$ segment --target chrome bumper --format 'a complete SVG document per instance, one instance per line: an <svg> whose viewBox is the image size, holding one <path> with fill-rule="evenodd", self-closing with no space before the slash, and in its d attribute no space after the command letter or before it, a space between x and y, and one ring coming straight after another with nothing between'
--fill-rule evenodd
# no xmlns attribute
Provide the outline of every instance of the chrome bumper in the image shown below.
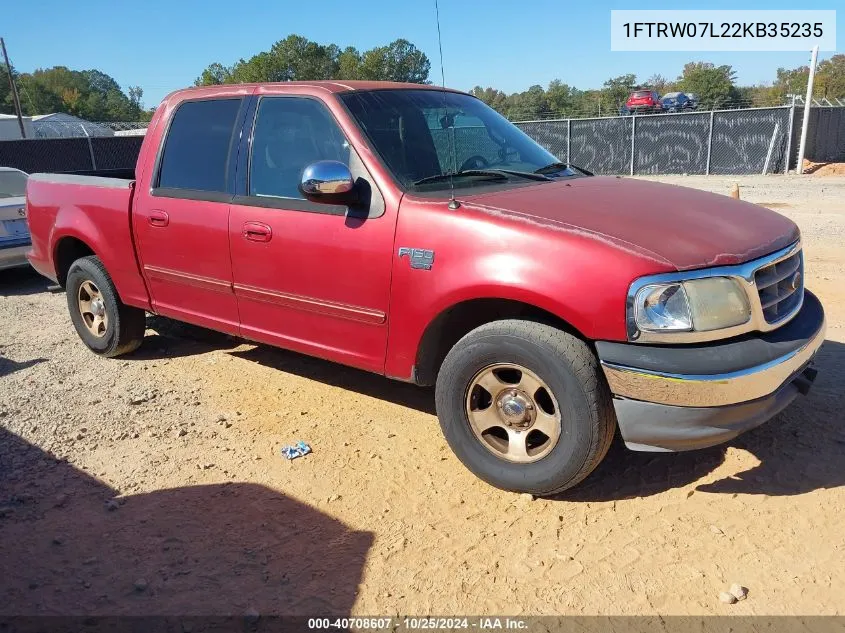
<svg viewBox="0 0 845 633"><path fill-rule="evenodd" d="M803 346L771 361L738 371L727 373L702 375L667 373L621 365L602 360L601 364L611 390L615 396L659 404L687 407L719 407L751 401L770 395L802 371L825 340L826 323L823 317L819 329Z"/></svg>

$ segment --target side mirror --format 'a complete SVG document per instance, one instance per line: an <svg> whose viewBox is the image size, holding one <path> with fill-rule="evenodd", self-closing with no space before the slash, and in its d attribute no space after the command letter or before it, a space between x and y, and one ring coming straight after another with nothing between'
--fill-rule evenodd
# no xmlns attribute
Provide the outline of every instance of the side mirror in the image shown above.
<svg viewBox="0 0 845 633"><path fill-rule="evenodd" d="M308 165L303 172L300 180L299 189L306 199L313 202L329 204L352 205L358 202L359 194L354 180L348 166L339 161L323 160Z"/></svg>

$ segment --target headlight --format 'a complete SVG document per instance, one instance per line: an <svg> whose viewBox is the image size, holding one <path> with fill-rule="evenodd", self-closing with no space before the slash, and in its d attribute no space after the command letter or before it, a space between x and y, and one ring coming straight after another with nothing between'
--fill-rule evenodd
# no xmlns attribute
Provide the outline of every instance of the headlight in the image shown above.
<svg viewBox="0 0 845 633"><path fill-rule="evenodd" d="M692 322L689 301L681 283L647 285L640 290L636 296L634 307L637 326L642 330L653 331L692 331Z"/></svg>
<svg viewBox="0 0 845 633"><path fill-rule="evenodd" d="M744 324L751 318L751 310L747 295L735 280L725 277L708 277L685 281L647 284L638 290L631 307L635 324L639 330L651 332L684 332L697 331L702 332L722 329Z"/></svg>

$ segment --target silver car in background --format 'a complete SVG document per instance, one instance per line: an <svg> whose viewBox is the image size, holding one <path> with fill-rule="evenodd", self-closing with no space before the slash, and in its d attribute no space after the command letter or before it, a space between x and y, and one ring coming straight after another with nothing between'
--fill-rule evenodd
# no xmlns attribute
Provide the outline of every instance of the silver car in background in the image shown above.
<svg viewBox="0 0 845 633"><path fill-rule="evenodd" d="M28 175L24 172L10 167L0 167L0 270L10 268L29 265L25 255L30 248L31 240L26 218L25 207L25 192Z"/></svg>

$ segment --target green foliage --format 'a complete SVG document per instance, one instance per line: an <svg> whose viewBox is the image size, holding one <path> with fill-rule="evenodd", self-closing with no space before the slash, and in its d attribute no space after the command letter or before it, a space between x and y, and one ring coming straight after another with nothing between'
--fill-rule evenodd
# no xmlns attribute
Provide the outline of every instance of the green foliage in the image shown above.
<svg viewBox="0 0 845 633"><path fill-rule="evenodd" d="M675 91L674 83L666 79L663 75L656 73L647 79L645 85L648 88L656 91L661 95L666 93Z"/></svg>
<svg viewBox="0 0 845 633"><path fill-rule="evenodd" d="M261 52L246 60L242 59L229 68L217 62L210 64L194 82L197 86L236 83L339 79L344 80L361 79L421 83L428 83L430 63L426 55L407 40L399 39L387 45L374 48L362 53L353 47L341 49L335 44L322 45L295 34L275 43L268 51Z"/></svg>
<svg viewBox="0 0 845 633"><path fill-rule="evenodd" d="M609 105L618 109L626 102L631 92L637 88L636 78L636 74L627 74L606 80L603 85L604 89L604 95L607 99Z"/></svg>
<svg viewBox="0 0 845 633"><path fill-rule="evenodd" d="M112 77L98 70L73 71L62 65L46 69L39 69L31 73L19 74L12 70L17 83L22 111L26 116L59 112L71 114L92 121L137 121L142 119L144 113L141 103L143 92L140 87L130 87L127 96ZM6 67L1 67L0 72L0 112L10 114L15 113L9 88Z"/></svg>
<svg viewBox="0 0 845 633"><path fill-rule="evenodd" d="M819 63L817 67L813 91L813 97L817 99L832 98L845 99L845 54L838 54ZM775 87L783 96L792 94L805 96L809 77L809 66L803 66L792 69L778 68Z"/></svg>
<svg viewBox="0 0 845 633"><path fill-rule="evenodd" d="M698 96L700 104L707 108L714 108L729 107L739 99L740 95L735 85L736 74L730 65L717 66L708 62L690 62L685 65L682 74L678 79L677 84L678 89L688 93L693 93Z"/></svg>

